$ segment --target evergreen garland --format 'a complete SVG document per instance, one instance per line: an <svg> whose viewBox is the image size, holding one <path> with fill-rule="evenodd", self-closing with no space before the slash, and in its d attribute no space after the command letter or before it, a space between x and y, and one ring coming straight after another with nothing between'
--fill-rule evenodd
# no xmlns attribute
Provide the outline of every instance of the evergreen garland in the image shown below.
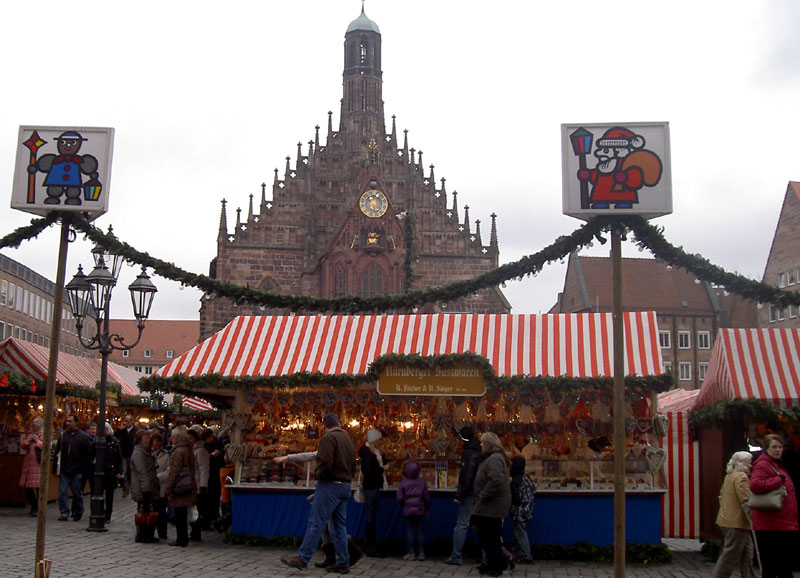
<svg viewBox="0 0 800 578"><path fill-rule="evenodd" d="M170 263L154 258L100 231L78 213L53 213L46 218L34 220L29 227L24 227L0 239L0 248L17 246L21 241L33 237L60 218L105 249L122 255L126 261L150 268L158 275L214 295L231 299L234 303L309 312L370 313L398 310L412 310L425 304L452 301L527 275L535 275L548 263L561 260L596 239L604 243L603 233L611 229L632 230L639 246L648 248L655 256L673 266L683 268L702 280L724 288L730 292L751 300L785 307L789 305L800 306L800 292L787 291L721 269L699 255L687 254L682 248L671 246L663 236L663 229L651 225L638 215L595 217L568 235L559 237L549 246L536 253L467 280L458 281L445 286L420 290L409 290L399 295L382 295L371 297L347 296L330 299L266 292L187 272ZM414 252L413 223L407 215L405 224L407 257L406 264L406 279L411 279L414 273L411 265Z"/></svg>
<svg viewBox="0 0 800 578"><path fill-rule="evenodd" d="M762 423L775 423L783 419L795 422L800 421L800 407L782 408L758 399L737 399L733 400L725 399L712 405L692 410L688 416L689 426L695 430L711 427L723 427L733 422L742 422L743 417Z"/></svg>

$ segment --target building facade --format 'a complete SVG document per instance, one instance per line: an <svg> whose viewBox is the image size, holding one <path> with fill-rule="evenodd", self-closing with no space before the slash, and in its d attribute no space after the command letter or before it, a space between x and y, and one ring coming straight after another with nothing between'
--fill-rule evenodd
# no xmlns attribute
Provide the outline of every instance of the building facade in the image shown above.
<svg viewBox="0 0 800 578"><path fill-rule="evenodd" d="M735 299L707 283L701 281L683 269L675 268L655 259L622 259L623 292L623 309L627 311L656 311L659 330L659 339L665 371L672 372L677 386L686 389L700 388L708 368L714 340L720 327L754 327L757 323L755 303ZM612 263L609 257L583 257L572 254L569 259L564 289L550 313L611 312L613 307Z"/></svg>
<svg viewBox="0 0 800 578"><path fill-rule="evenodd" d="M198 344L199 340L199 321L171 320L148 320L142 334L141 341L132 349L128 351L115 350L109 356L109 360L116 363L148 375ZM121 335L128 344L135 342L138 334L137 324L135 320L120 319L111 319L110 324L110 329L112 333Z"/></svg>
<svg viewBox="0 0 800 578"><path fill-rule="evenodd" d="M321 135L318 127L304 154L304 144L298 143L294 161L288 156L282 172L275 168L269 200L266 184L262 185L260 203L250 195L248 211L237 210L232 232L229 227L226 203L223 199L215 258L211 264L211 277L276 293L331 298L346 295L370 296L402 293L409 289L423 289L473 277L498 267L499 254L495 214L491 215L488 243L484 243L480 220L470 221L468 205L460 213L456 191L448 197L444 178L437 180L433 165L424 166L423 153L409 146L407 131L398 135L394 116L388 131L385 124L381 64L382 40L379 28L363 13L347 27L344 45L343 89L338 128L334 131L333 114L329 112L327 130ZM236 306L228 299L207 295L201 300L200 333L203 339L223 328L234 316L284 313L246 306ZM453 302L428 306L425 312L509 313L510 307L500 289L491 288Z"/></svg>
<svg viewBox="0 0 800 578"><path fill-rule="evenodd" d="M55 283L26 266L0 253L0 339L11 338L32 342L49 348L52 322L54 317ZM59 342L59 350L73 355L95 357L94 353L89 352L81 346L77 337L75 320L64 298L61 311L62 327Z"/></svg>
<svg viewBox="0 0 800 578"><path fill-rule="evenodd" d="M800 182L789 181L763 275L762 281L788 291L800 291ZM792 305L785 309L772 305L764 305L759 311L759 323L762 328L800 328L800 308Z"/></svg>

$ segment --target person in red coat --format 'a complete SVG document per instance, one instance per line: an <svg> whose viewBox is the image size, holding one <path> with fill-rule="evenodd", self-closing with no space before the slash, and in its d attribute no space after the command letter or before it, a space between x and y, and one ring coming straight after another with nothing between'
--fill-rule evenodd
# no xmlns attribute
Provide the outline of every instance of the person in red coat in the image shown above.
<svg viewBox="0 0 800 578"><path fill-rule="evenodd" d="M39 452L40 457L43 446L43 434L42 430L43 422L42 418L37 418L32 421L30 432L21 443L21 448L27 452L23 461L22 471L20 476L19 485L25 489L27 499L31 507L29 513L32 517L38 515L38 493L40 486L40 458L37 459L37 448Z"/></svg>
<svg viewBox="0 0 800 578"><path fill-rule="evenodd" d="M798 526L797 503L793 483L781 461L784 445L781 436L770 434L764 437L764 452L753 465L750 482L750 491L755 494L763 494L783 486L786 492L781 510L752 510L751 513L762 565L762 578L783 578L792 576L791 570L793 559L796 554Z"/></svg>

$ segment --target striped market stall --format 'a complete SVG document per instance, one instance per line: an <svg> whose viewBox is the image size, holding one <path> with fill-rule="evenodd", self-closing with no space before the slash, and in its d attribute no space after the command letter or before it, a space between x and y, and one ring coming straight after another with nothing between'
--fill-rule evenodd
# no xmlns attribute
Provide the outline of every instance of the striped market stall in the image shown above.
<svg viewBox="0 0 800 578"><path fill-rule="evenodd" d="M691 434L688 422L689 413L695 403L699 390L691 390L675 389L658 396L658 409L669 421L664 447L666 454L665 472L667 477L667 492L664 497L662 519L662 536L670 538L699 538L700 512L699 452L698 443Z"/></svg>
<svg viewBox="0 0 800 578"><path fill-rule="evenodd" d="M716 339L706 378L697 396L693 409L696 419L713 411L726 416L724 421L708 422L698 429L701 471L701 515L700 538L717 540L719 536L715 523L717 511L716 497L723 479L725 463L733 452L759 446L761 437L765 431L775 431L800 443L800 425L791 421L780 409L798 406L800 397L800 329L749 329L721 329ZM773 417L755 418L756 415Z"/></svg>
<svg viewBox="0 0 800 578"><path fill-rule="evenodd" d="M242 316L153 374L154 386L201 398L228 398L231 409L223 414L223 424L232 424L238 462L234 495L234 532L266 536L303 535L308 508L306 497L314 483L311 472L274 464L274 456L317 449L321 415L336 411L359 447L367 429L374 427L383 431L386 451L396 464L389 484L397 484L404 460L417 459L435 498L425 538L450 537L457 512L452 501L462 444L456 433L466 424L478 432L495 431L513 455L523 455L538 485L536 513L528 531L533 543L570 544L586 541L606 546L613 543L613 474L610 407L613 370L613 321L610 313L560 315L447 314L355 316ZM628 400L627 533L631 543L660 543L663 482L659 463L648 470L649 451L659 449L661 440L652 432L657 390L665 389L655 312L624 313ZM378 538L402 538L405 524L392 492L382 497L381 516L387 518ZM481 388L469 391L458 376L449 386L426 385L449 375L478 376ZM361 504L352 503L348 523L351 534L362 535L364 522ZM413 375L403 383L388 391L388 375ZM411 370L392 373L398 365ZM608 522L586 524L587 518Z"/></svg>

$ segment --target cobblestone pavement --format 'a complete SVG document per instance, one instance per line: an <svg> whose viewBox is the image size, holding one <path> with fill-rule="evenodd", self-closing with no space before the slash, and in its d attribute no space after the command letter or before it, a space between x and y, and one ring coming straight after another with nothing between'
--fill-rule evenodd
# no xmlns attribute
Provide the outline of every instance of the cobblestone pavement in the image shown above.
<svg viewBox="0 0 800 578"><path fill-rule="evenodd" d="M281 556L297 552L282 549L228 545L223 542L220 533L205 533L201 543L192 542L187 548L170 547L164 540L157 544L134 543L134 503L118 495L115 504L114 518L104 533L87 532L89 498L86 499L87 511L82 521L59 522L57 504L49 504L44 557L52 560L51 578L112 578L120 576L143 578L175 578L226 577L239 578L285 576L334 576L311 566L305 571L291 569L279 563ZM36 522L23 508L0 508L0 536L5 554L0 564L0 578L33 577ZM452 566L444 564L442 559L430 559L423 562L405 562L399 558L363 558L349 573L353 576L378 576L390 578L418 577L433 578L479 578L479 573L472 565ZM688 540L664 540L673 551L673 564L661 566L627 565L627 577L697 577L710 575L712 568L701 556L699 542ZM504 574L513 578L532 577L614 577L613 565L593 563L561 561L543 561L528 565L518 565L515 570ZM169 540L175 539L174 526L169 526Z"/></svg>

